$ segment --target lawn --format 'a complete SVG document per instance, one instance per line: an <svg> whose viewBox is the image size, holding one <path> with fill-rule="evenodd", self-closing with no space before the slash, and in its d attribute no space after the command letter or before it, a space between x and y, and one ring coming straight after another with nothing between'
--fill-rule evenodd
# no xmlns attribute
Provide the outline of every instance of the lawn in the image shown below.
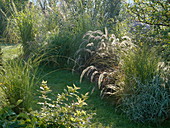
<svg viewBox="0 0 170 128"><path fill-rule="evenodd" d="M146 124L145 125L141 124L134 123L134 122L129 120L125 115L119 114L121 113L114 111L116 110L114 106L110 103L111 99L105 100L107 99L102 100L99 95L100 95L98 88L95 88L94 92L92 94L91 92L93 88L95 85L95 83L90 83L86 78L81 84L79 81L79 74L75 73L72 73L71 70L59 69L55 69L48 66L44 66L40 68L41 70L39 73L41 79L39 80L44 80L48 81L48 85L55 95L62 92L66 87L68 85L70 86L74 84L79 87L81 88L80 93L84 94L89 91L89 97L87 101L86 101L88 105L84 108L88 111L97 113L96 114L92 121L97 124L101 124L97 126L99 127L118 128L156 128L154 127L163 128L167 128L170 123L170 122L165 122L167 123L160 125L162 126L150 126ZM4 54L3 58L6 60L10 58L10 57L13 58L18 56L20 45L14 45L10 46L8 45L6 46L2 46L2 49Z"/></svg>

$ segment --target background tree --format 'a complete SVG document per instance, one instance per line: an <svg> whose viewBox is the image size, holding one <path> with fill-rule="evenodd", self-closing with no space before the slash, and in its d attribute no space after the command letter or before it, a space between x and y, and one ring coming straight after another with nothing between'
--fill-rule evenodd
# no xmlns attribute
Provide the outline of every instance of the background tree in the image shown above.
<svg viewBox="0 0 170 128"><path fill-rule="evenodd" d="M169 21L170 17L170 5L168 1L169 0L160 0L162 1L158 0L134 0L134 3L129 5L129 8L132 15L139 21L143 23L145 23L151 25L162 26L166 26L170 27Z"/></svg>
<svg viewBox="0 0 170 128"><path fill-rule="evenodd" d="M135 20L140 22L143 23L147 24L154 27L154 34L158 36L154 38L159 38L159 42L160 40L160 39L164 42L168 42L169 34L168 34L170 30L170 7L169 0L134 0L134 2L133 4L129 4L128 8L130 12Z"/></svg>
<svg viewBox="0 0 170 128"><path fill-rule="evenodd" d="M144 24L144 28L147 25L149 25L151 29L144 33L140 33L140 37L142 37L143 34L145 39L139 42L151 42L152 42L151 46L158 45L162 48L159 49L161 54L163 55L166 60L170 57L170 32L170 5L169 0L134 0L134 3L130 4L128 4L129 13L132 15L134 21L137 21ZM139 37L138 35L137 39ZM139 31L142 32L144 31ZM136 41L138 42L140 41Z"/></svg>

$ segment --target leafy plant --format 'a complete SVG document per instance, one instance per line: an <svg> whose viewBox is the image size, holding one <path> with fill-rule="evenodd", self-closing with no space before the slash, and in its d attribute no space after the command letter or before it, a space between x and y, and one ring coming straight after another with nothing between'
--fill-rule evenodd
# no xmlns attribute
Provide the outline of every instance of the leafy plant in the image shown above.
<svg viewBox="0 0 170 128"><path fill-rule="evenodd" d="M19 127L31 127L35 128L42 127L70 127L82 127L86 128L87 127L91 127L92 123L91 124L90 120L94 114L88 114L84 109L83 111L83 106L86 105L85 101L87 98L88 92L84 95L79 96L78 91L76 90L80 89L74 85L73 86L73 87L68 86L67 89L68 87L67 91L66 88L63 93L58 95L55 101L48 97L48 95L49 91L51 94L51 91L47 85L47 81L43 81L41 87L40 86L41 92L40 90L41 94L40 98L44 101L39 102L38 104L42 105L41 110L39 111L33 111L29 113L21 113L17 115L9 110L5 113L6 112L2 112L4 118L0 118L0 122L2 126ZM7 120L6 116L7 117L9 118Z"/></svg>
<svg viewBox="0 0 170 128"><path fill-rule="evenodd" d="M40 117L40 120L44 122L50 126L51 125L57 127L61 126L60 127L64 126L65 127L88 127L91 123L90 124L90 119L91 119L93 114L88 114L84 109L83 111L83 106L86 105L85 101L87 98L88 93L87 93L84 95L79 96L77 91L79 88L74 85L75 86L71 87L67 86L68 90L64 90L64 93L60 94L58 94L57 99L51 102L51 100L52 99L48 98L47 93L48 92L50 91L48 87L46 82L43 82L41 87L40 87L42 91L41 92L42 94L41 98L44 99L44 102L42 102L38 103L42 105L41 111L38 113L38 117Z"/></svg>
<svg viewBox="0 0 170 128"><path fill-rule="evenodd" d="M122 109L124 113L126 113L129 118L136 121L144 123L154 123L158 124L163 122L164 121L169 118L169 113L170 113L169 109L170 107L169 103L170 103L168 90L165 87L165 81L161 81L163 80L159 77L161 76L156 76L151 80L153 81L144 84L141 82L136 80L137 84L136 88L130 88L135 92L132 94L123 94L126 95L123 99L122 103L123 109Z"/></svg>
<svg viewBox="0 0 170 128"><path fill-rule="evenodd" d="M129 8L131 12L133 15L134 16L138 19L138 21L152 25L163 26L169 26L169 20L168 22L169 16L169 12L167 11L169 7L169 6L168 2L170 1L164 0L160 1L144 0L135 0L134 4L129 6Z"/></svg>
<svg viewBox="0 0 170 128"><path fill-rule="evenodd" d="M135 43L139 45L144 45L146 44L151 47L155 46L159 46L159 53L167 62L167 56L169 53L168 48L169 50L169 29L169 12L168 10L169 6L169 2L166 0L159 1L147 0L134 0L134 3L132 4L128 4L127 8L132 17L131 16L132 20L131 33L132 31L131 37L134 38ZM135 28L135 31L132 30Z"/></svg>
<svg viewBox="0 0 170 128"><path fill-rule="evenodd" d="M17 116L18 115L14 112L13 111L9 106L5 106L4 108L3 106L0 110L0 128L4 128L9 127L7 128L11 127L15 128L19 126L19 121L15 120L15 119Z"/></svg>

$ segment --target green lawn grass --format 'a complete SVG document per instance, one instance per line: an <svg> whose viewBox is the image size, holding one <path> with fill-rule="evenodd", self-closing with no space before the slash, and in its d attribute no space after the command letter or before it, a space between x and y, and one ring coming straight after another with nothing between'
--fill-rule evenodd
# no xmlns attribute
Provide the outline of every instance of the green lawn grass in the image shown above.
<svg viewBox="0 0 170 128"><path fill-rule="evenodd" d="M75 73L72 73L71 70L59 69L54 69L50 67L45 67L45 66L40 68L41 70L39 74L41 79L39 81L44 80L48 81L48 85L51 89L53 93L57 95L57 94L62 92L66 87L68 85L70 86L74 84L82 89L78 90L81 92L79 93L85 94L86 92L90 92L88 100L86 101L88 105L84 108L88 111L91 112L95 112L96 114L92 120L94 123L101 124L98 128L102 127L103 128L107 127L110 128L156 128L154 127L161 128L167 128L170 126L170 122L165 122L164 124L157 126L150 126L146 124L139 124L129 120L126 116L119 113L120 112L115 112L115 107L105 99L101 99L99 90L96 88L94 92L91 95L91 91L95 85L94 83L91 83L87 80L83 80L83 82L79 84L79 74ZM13 56L17 57L20 52L21 52L20 47L20 45L15 45L11 46L2 46L3 54L4 52L3 59L7 59L14 58Z"/></svg>

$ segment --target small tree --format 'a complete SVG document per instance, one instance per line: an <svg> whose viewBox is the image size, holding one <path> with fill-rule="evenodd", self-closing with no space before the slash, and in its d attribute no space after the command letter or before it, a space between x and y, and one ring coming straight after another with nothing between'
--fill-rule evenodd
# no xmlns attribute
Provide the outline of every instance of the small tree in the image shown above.
<svg viewBox="0 0 170 128"><path fill-rule="evenodd" d="M170 16L170 4L169 0L134 0L134 2L133 4L129 4L128 8L130 13L133 17L133 19L145 24L146 24L153 28L151 31L147 30L148 36L145 32L145 38L143 42L146 42L146 40L150 40L150 41L154 42L154 45L159 45L161 46L160 51L160 55L161 53L164 57L166 61L167 60L169 53L169 43L167 42L170 42L169 37L170 26L169 22ZM150 37L148 38L146 38L146 36ZM139 37L138 35L137 39ZM153 44L152 45L153 47Z"/></svg>

